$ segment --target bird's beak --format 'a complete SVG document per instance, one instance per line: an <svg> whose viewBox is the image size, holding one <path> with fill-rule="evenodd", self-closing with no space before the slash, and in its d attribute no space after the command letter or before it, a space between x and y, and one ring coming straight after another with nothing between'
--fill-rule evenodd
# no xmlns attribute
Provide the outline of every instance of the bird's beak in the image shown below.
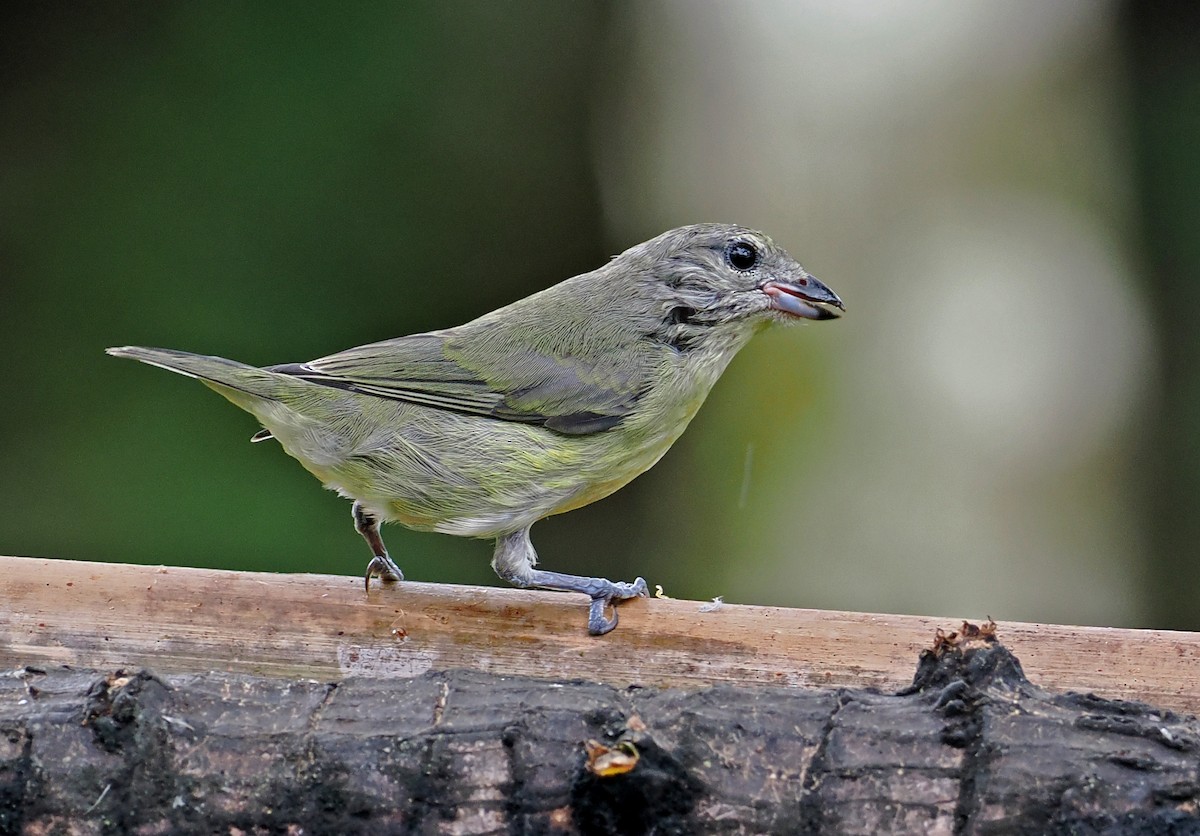
<svg viewBox="0 0 1200 836"><path fill-rule="evenodd" d="M769 280L760 284L759 289L770 298L770 308L796 317L817 320L830 319L840 317L845 308L839 297L819 280L807 273L802 273L794 280Z"/></svg>

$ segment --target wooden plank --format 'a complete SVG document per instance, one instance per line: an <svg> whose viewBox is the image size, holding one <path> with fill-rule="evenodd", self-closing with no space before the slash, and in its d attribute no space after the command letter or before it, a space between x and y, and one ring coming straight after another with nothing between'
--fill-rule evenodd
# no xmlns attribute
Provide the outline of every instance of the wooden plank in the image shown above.
<svg viewBox="0 0 1200 836"><path fill-rule="evenodd" d="M918 652L931 645L936 629L954 630L963 619L728 605L669 599L635 600L620 607L620 626L609 635L595 639L584 632L586 598L572 594L407 582L364 594L360 577L271 574L9 557L0 557L0 667L65 664L96 669L143 666L166 673L216 670L331 681L354 675L409 679L431 670L468 669L494 674L655 686L724 684L899 689L911 682ZM1200 633L1001 622L997 633L1035 683L1049 689L1091 691L1109 698L1135 699L1195 714L1200 708Z"/></svg>

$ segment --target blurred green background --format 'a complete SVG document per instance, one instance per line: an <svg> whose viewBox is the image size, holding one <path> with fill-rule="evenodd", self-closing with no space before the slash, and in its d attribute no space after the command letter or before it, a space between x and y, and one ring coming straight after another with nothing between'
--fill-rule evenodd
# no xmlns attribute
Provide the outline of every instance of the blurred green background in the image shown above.
<svg viewBox="0 0 1200 836"><path fill-rule="evenodd" d="M169 346L264 364L308 359L361 343L457 324L578 272L667 228L697 221L739 222L764 229L847 300L844 321L767 333L734 361L687 434L655 469L603 503L537 525L533 535L545 567L661 583L669 595L754 603L1101 624L1200 628L1200 344L1193 321L1200 312L1200 15L1195 4L949 1L776 3L8 4L0 15L0 381L0 553L359 575L369 556L340 500L272 445L248 445L255 421L191 380L104 356L106 345ZM492 583L489 544L391 527L384 537L413 580Z"/></svg>

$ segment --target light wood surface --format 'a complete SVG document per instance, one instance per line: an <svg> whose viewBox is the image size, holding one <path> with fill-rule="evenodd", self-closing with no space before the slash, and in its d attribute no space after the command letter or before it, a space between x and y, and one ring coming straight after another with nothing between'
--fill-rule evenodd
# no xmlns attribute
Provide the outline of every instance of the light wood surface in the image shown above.
<svg viewBox="0 0 1200 836"><path fill-rule="evenodd" d="M722 684L899 689L911 682L919 652L932 645L936 629L955 630L962 616L940 618L748 606L653 598L622 604L618 629L599 639L585 634L586 598L572 594L408 582L364 592L361 577L254 573L0 556L0 668L64 664L84 668L146 667L163 673L217 670L331 681L355 675L408 679L431 670L468 669L495 674L653 686ZM1134 699L1195 714L1200 708L1200 633L999 622L997 636L1020 660L1031 682L1053 690L1091 691L1108 698ZM978 623L984 614L966 614Z"/></svg>

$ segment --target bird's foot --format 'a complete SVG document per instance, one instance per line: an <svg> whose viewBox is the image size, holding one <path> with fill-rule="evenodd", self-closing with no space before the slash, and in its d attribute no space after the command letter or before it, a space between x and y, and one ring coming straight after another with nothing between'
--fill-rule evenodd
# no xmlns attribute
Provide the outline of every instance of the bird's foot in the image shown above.
<svg viewBox="0 0 1200 836"><path fill-rule="evenodd" d="M615 605L619 601L637 597L648 597L647 585L644 578L639 577L633 582L613 582L602 579L592 579L607 586L602 592L593 592L588 619L588 632L595 636L603 635L613 630L618 625L618 617ZM613 606L612 618L608 618L605 614L606 608Z"/></svg>
<svg viewBox="0 0 1200 836"><path fill-rule="evenodd" d="M364 582L366 590L369 594L371 578L378 577L386 584L403 581L403 573L397 565L390 557L379 533L379 523L377 518L365 509L360 501L355 501L352 507L352 515L356 529L364 538L370 547L374 556L366 567Z"/></svg>
<svg viewBox="0 0 1200 836"><path fill-rule="evenodd" d="M368 564L365 573L365 588L369 592L371 579L378 576L384 584L388 584L403 581L403 573L391 558L386 554L374 556Z"/></svg>
<svg viewBox="0 0 1200 836"><path fill-rule="evenodd" d="M588 632L595 636L603 635L613 630L618 622L615 605L622 600L647 596L647 584L641 576L633 582L614 582L603 578L573 575L534 568L537 557L530 541L528 527L497 539L492 565L501 578L520 588L537 587L585 594L591 599L588 621ZM606 617L605 611L613 606L612 618Z"/></svg>

